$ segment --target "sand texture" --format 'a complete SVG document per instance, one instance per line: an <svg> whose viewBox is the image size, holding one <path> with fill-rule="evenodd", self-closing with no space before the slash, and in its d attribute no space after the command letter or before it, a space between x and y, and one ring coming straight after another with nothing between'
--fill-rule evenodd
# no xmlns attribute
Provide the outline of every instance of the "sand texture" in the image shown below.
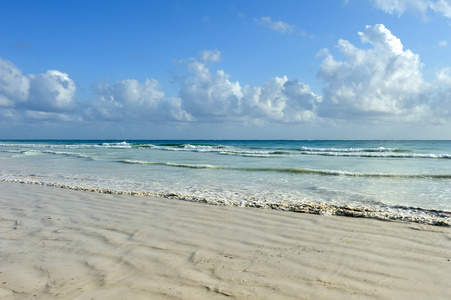
<svg viewBox="0 0 451 300"><path fill-rule="evenodd" d="M323 216L259 209L216 206L176 200L134 196L107 195L26 184L0 183L0 299L221 299L225 298L250 299L451 299L451 228L402 222L331 216Z"/></svg>

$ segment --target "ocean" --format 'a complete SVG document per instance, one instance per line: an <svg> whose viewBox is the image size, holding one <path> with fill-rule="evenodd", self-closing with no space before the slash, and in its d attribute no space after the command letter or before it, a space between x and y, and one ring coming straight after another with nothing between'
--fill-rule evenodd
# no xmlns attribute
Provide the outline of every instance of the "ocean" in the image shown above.
<svg viewBox="0 0 451 300"><path fill-rule="evenodd" d="M0 181L48 185L71 189L106 193L156 196L221 205L244 206L329 215L338 215L409 221L437 225L451 225L451 141L343 140L337 141L315 140L163 140L15 140L0 142Z"/></svg>

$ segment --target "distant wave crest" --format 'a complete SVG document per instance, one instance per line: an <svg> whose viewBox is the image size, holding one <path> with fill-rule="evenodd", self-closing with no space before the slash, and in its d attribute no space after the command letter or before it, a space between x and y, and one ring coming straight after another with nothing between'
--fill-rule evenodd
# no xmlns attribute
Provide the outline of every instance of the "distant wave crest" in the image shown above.
<svg viewBox="0 0 451 300"><path fill-rule="evenodd" d="M174 167L186 168L199 169L223 169L227 167L210 165L206 164L184 164L180 163L162 162L141 161L139 160L129 160L125 159L127 160L120 160L119 162L128 164L132 164L153 165L158 165Z"/></svg>

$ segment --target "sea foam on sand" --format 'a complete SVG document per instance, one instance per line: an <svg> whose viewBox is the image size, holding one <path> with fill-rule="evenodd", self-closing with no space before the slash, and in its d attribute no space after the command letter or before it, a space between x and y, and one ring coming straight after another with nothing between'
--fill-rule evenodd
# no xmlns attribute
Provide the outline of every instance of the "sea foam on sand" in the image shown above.
<svg viewBox="0 0 451 300"><path fill-rule="evenodd" d="M395 221L380 221L372 219L313 215L262 209L215 206L168 199L137 196L111 195L74 191L36 185L18 184L2 182L0 188L0 299L218 299L228 297L255 299L347 299L381 298L451 299L451 228Z"/></svg>

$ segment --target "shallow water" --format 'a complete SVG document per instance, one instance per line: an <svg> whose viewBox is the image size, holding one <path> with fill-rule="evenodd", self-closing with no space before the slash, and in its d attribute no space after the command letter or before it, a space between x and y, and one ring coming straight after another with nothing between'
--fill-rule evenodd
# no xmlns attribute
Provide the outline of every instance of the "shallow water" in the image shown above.
<svg viewBox="0 0 451 300"><path fill-rule="evenodd" d="M451 224L451 141L215 141L211 140L205 141L81 141L77 140L57 141L34 141L0 141L0 178L5 181L17 181L64 185L68 187L122 193L146 193L150 195L168 196L180 199L230 205L267 207L327 214L340 214L415 221L434 224Z"/></svg>

